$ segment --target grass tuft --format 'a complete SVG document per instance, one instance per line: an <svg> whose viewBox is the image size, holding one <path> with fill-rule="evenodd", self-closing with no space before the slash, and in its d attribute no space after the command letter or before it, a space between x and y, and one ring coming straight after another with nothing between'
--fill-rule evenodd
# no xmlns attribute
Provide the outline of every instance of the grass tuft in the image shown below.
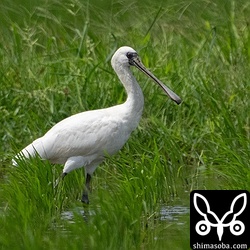
<svg viewBox="0 0 250 250"><path fill-rule="evenodd" d="M163 219L162 213L170 208L189 207L189 191L196 189L250 189L249 110L248 95L249 91L250 35L249 25L250 5L246 0L198 1L133 1L75 1L40 1L2 0L0 4L0 59L0 116L1 122L0 135L2 139L0 149L0 249L189 249L188 213L175 215L174 219ZM180 107L174 104L145 76L133 69L135 75L143 90L145 97L145 106L143 116L139 126L122 150L115 156L106 160L97 170L94 176L89 207L82 206L80 199L84 181L82 169L70 173L55 189L53 185L63 169L36 158L26 161L20 159L18 168L11 167L11 160L18 151L45 132L62 119L79 112L112 106L125 101L126 94L110 66L110 59L116 49L123 45L134 47L139 53L144 64L160 79L175 91L184 100Z"/></svg>

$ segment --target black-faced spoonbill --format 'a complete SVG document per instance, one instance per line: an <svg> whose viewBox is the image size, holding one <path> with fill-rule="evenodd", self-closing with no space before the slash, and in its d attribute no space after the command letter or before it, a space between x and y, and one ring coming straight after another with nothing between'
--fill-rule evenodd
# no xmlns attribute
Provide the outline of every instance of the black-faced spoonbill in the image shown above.
<svg viewBox="0 0 250 250"><path fill-rule="evenodd" d="M181 103L181 99L160 81L142 64L136 51L129 47L125 46L118 49L113 56L111 60L112 66L126 90L127 94L127 99L125 103L108 108L89 111L84 112L73 115L63 120L52 127L44 136L37 139L22 150L13 160L13 164L17 166L16 159L22 157L29 158L38 154L42 159L46 159L53 163L60 164L64 164L62 179L70 172L75 169L85 167L85 182L84 189L81 201L85 203L89 203L88 194L90 187L91 176L97 167L104 159L106 154L112 155L121 149L128 139L131 133L137 126L141 117L144 103L144 98L141 89L131 71L129 66L135 66L156 82L172 100L179 104Z"/></svg>

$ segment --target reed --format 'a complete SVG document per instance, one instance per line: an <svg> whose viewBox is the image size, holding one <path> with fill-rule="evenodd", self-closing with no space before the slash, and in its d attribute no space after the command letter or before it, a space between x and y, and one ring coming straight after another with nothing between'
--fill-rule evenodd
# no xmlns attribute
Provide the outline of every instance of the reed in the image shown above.
<svg viewBox="0 0 250 250"><path fill-rule="evenodd" d="M0 147L0 249L189 249L189 235L188 214L181 215L178 221L165 220L161 219L161 207L172 205L189 206L189 191L196 189L250 189L249 116L250 105L248 100L249 86L250 39L249 26L250 6L247 1L155 1L72 1L39 1L3 0L0 5L0 79L0 116L1 122L0 135L2 139ZM135 71L135 75L143 90L145 97L145 106L143 116L139 126L119 154L106 160L98 169L94 175L89 207L83 207L79 200L84 182L84 175L81 169L71 173L54 189L53 184L63 168L35 158L29 161L20 160L18 168L12 168L10 162L14 154L33 140L42 135L57 122L73 114L87 110L107 107L123 102L126 98L125 92L110 66L110 59L114 51L121 45L129 45L138 51L144 63L160 79L181 96L184 101L180 106L174 104L145 76Z"/></svg>

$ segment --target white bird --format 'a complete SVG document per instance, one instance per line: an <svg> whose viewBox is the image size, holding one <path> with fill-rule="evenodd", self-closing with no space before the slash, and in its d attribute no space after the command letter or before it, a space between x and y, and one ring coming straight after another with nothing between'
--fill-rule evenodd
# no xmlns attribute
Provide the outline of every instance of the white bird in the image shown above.
<svg viewBox="0 0 250 250"><path fill-rule="evenodd" d="M122 104L107 108L83 112L71 116L54 125L45 135L35 140L15 156L12 164L17 165L17 159L22 158L28 158L33 157L38 154L42 159L46 159L53 163L60 164L64 164L62 179L70 172L75 169L85 167L85 185L81 201L85 203L89 203L88 194L90 187L91 176L97 167L104 159L106 155L113 155L121 149L128 139L131 133L137 126L142 114L144 103L144 99L142 91L131 71L130 66L136 67L154 80L165 92L170 98L178 104L181 104L181 99L160 81L142 64L136 51L130 47L124 46L116 51L111 60L111 65L125 88L127 93L127 100Z"/></svg>

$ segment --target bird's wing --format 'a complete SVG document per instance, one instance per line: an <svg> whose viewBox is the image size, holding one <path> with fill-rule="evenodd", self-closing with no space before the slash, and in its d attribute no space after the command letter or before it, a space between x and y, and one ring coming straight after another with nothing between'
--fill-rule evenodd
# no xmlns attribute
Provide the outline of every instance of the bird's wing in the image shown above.
<svg viewBox="0 0 250 250"><path fill-rule="evenodd" d="M122 137L127 137L124 142L119 142L119 134L123 125L121 120L114 114L104 110L96 110L80 113L70 117L60 122L53 127L42 137L38 139L39 141L40 152L38 152L43 158L51 160L53 162L64 163L65 160L72 156L83 155L81 156L96 154L106 151L111 154L116 153L113 151L118 151L126 141L129 135L124 136ZM112 145L112 143L116 143L116 145Z"/></svg>

